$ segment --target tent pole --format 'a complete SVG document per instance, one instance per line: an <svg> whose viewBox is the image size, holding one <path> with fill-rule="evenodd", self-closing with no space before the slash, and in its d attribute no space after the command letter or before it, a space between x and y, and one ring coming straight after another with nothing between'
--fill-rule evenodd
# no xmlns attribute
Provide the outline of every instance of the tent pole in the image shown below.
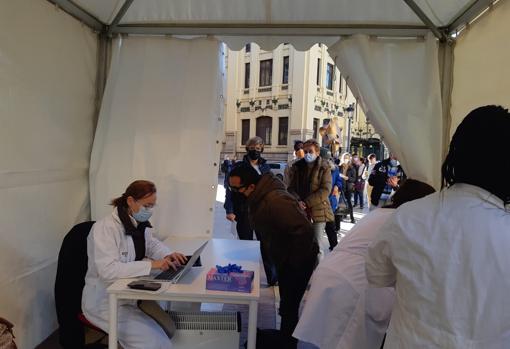
<svg viewBox="0 0 510 349"><path fill-rule="evenodd" d="M421 25L360 25L352 24L348 25L320 24L309 25L305 24L246 24L242 23L222 24L205 24L201 23L179 24L166 23L164 24L128 24L118 25L112 29L112 33L117 34L160 35L198 35L241 36L346 36L357 34L363 34L371 36L392 37L422 37L431 31L427 26Z"/></svg>
<svg viewBox="0 0 510 349"><path fill-rule="evenodd" d="M135 0L126 0L116 15L114 19L110 25L108 26L107 33L108 36L111 37L114 30L118 25L133 2Z"/></svg>
<svg viewBox="0 0 510 349"><path fill-rule="evenodd" d="M93 124L94 134L97 127L98 120L107 79L109 69L109 65L110 61L112 40L103 32L98 35L97 69L96 74L96 81L95 102L94 119Z"/></svg>
<svg viewBox="0 0 510 349"><path fill-rule="evenodd" d="M439 43L438 58L440 73L441 94L442 102L442 122L443 126L442 143L442 163L446 157L449 149L450 137L452 123L451 108L451 97L453 86L453 69L454 53L455 41L451 40Z"/></svg>
<svg viewBox="0 0 510 349"><path fill-rule="evenodd" d="M414 0L403 0L420 19L434 34L440 41L445 41L446 39L444 32L439 29L428 17L416 3Z"/></svg>
<svg viewBox="0 0 510 349"><path fill-rule="evenodd" d="M98 32L104 31L105 26L102 22L80 7L75 4L71 1L67 0L47 0L54 4L61 9L72 16L85 24Z"/></svg>
<svg viewBox="0 0 510 349"><path fill-rule="evenodd" d="M448 26L448 33L453 33L461 27L466 25L477 17L485 10L491 6L496 0L478 0L471 4L468 8L464 10L456 16Z"/></svg>

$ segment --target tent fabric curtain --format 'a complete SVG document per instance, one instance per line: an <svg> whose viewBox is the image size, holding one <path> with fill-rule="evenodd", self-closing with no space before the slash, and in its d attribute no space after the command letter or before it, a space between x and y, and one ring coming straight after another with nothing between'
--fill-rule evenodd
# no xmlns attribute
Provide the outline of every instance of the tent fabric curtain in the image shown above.
<svg viewBox="0 0 510 349"><path fill-rule="evenodd" d="M361 105L367 116L390 149L397 155L409 177L427 182L438 189L440 185L440 170L442 155L442 110L440 80L439 75L437 42L431 34L425 40L393 39L377 39L362 35L356 35L338 43L329 49L340 69L344 73L353 92L359 99Z"/></svg>
<svg viewBox="0 0 510 349"><path fill-rule="evenodd" d="M214 201L216 190L221 133L223 129L222 118L224 68L222 64L223 45L213 39L184 40L160 37L129 37L115 40L110 72L103 100L91 157L90 176L92 218L96 220L110 213L112 208L108 205L112 198L121 195L129 183L137 179L146 179L155 182L158 192L158 204L151 221L161 235L210 236L212 229Z"/></svg>
<svg viewBox="0 0 510 349"><path fill-rule="evenodd" d="M329 47L338 42L340 38L339 36L263 36L216 36L217 40L224 42L230 50L238 51L244 48L246 44L253 42L258 44L262 50L271 51L275 49L280 45L284 43L291 44L297 51L308 51L314 44L321 43Z"/></svg>
<svg viewBox="0 0 510 349"><path fill-rule="evenodd" d="M0 1L0 89L0 211L0 316L13 323L17 346L21 349L34 348L55 330L56 319L53 289L58 253L63 237L74 224L89 219L88 172L90 153L92 146L97 46L96 34L62 11L57 11L49 2L36 0Z"/></svg>

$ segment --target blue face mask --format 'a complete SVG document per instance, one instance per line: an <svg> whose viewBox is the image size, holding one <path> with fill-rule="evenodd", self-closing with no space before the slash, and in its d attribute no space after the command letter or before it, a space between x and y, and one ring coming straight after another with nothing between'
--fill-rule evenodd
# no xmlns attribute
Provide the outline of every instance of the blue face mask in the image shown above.
<svg viewBox="0 0 510 349"><path fill-rule="evenodd" d="M141 222L145 222L149 220L152 215L152 210L151 208L147 208L143 206L142 205L138 212L134 213L133 212L133 217L136 221Z"/></svg>
<svg viewBox="0 0 510 349"><path fill-rule="evenodd" d="M390 164L394 167L398 166L399 165L399 161L394 159L391 159L390 162Z"/></svg>
<svg viewBox="0 0 510 349"><path fill-rule="evenodd" d="M311 163L313 162L317 159L317 155L309 153L306 153L304 157L304 158L307 163Z"/></svg>

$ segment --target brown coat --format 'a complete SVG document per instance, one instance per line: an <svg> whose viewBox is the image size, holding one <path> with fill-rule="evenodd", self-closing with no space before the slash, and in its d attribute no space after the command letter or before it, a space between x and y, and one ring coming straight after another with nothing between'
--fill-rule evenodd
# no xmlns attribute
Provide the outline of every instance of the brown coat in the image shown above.
<svg viewBox="0 0 510 349"><path fill-rule="evenodd" d="M310 172L307 169L308 165L304 159L298 161L291 167L291 182L288 187L288 191L306 204L311 211L311 218L314 223L321 222L330 222L334 221L334 215L330 203L329 198L332 188L332 184L331 169L327 161L318 156Z"/></svg>
<svg viewBox="0 0 510 349"><path fill-rule="evenodd" d="M315 240L312 226L305 213L300 207L296 198L287 192L283 183L271 173L265 173L256 186L255 190L247 199L250 221L254 229L261 232L261 238L264 242L277 268L283 265L299 268L304 264L315 260L318 250L318 246Z"/></svg>

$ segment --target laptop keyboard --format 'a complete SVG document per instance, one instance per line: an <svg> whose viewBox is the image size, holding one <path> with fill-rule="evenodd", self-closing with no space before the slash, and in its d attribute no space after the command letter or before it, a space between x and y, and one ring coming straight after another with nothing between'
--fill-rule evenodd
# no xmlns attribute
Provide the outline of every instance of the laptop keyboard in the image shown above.
<svg viewBox="0 0 510 349"><path fill-rule="evenodd" d="M175 270L171 268L167 270L162 272L155 277L155 279L162 280L173 280L184 268L184 266L180 266Z"/></svg>

